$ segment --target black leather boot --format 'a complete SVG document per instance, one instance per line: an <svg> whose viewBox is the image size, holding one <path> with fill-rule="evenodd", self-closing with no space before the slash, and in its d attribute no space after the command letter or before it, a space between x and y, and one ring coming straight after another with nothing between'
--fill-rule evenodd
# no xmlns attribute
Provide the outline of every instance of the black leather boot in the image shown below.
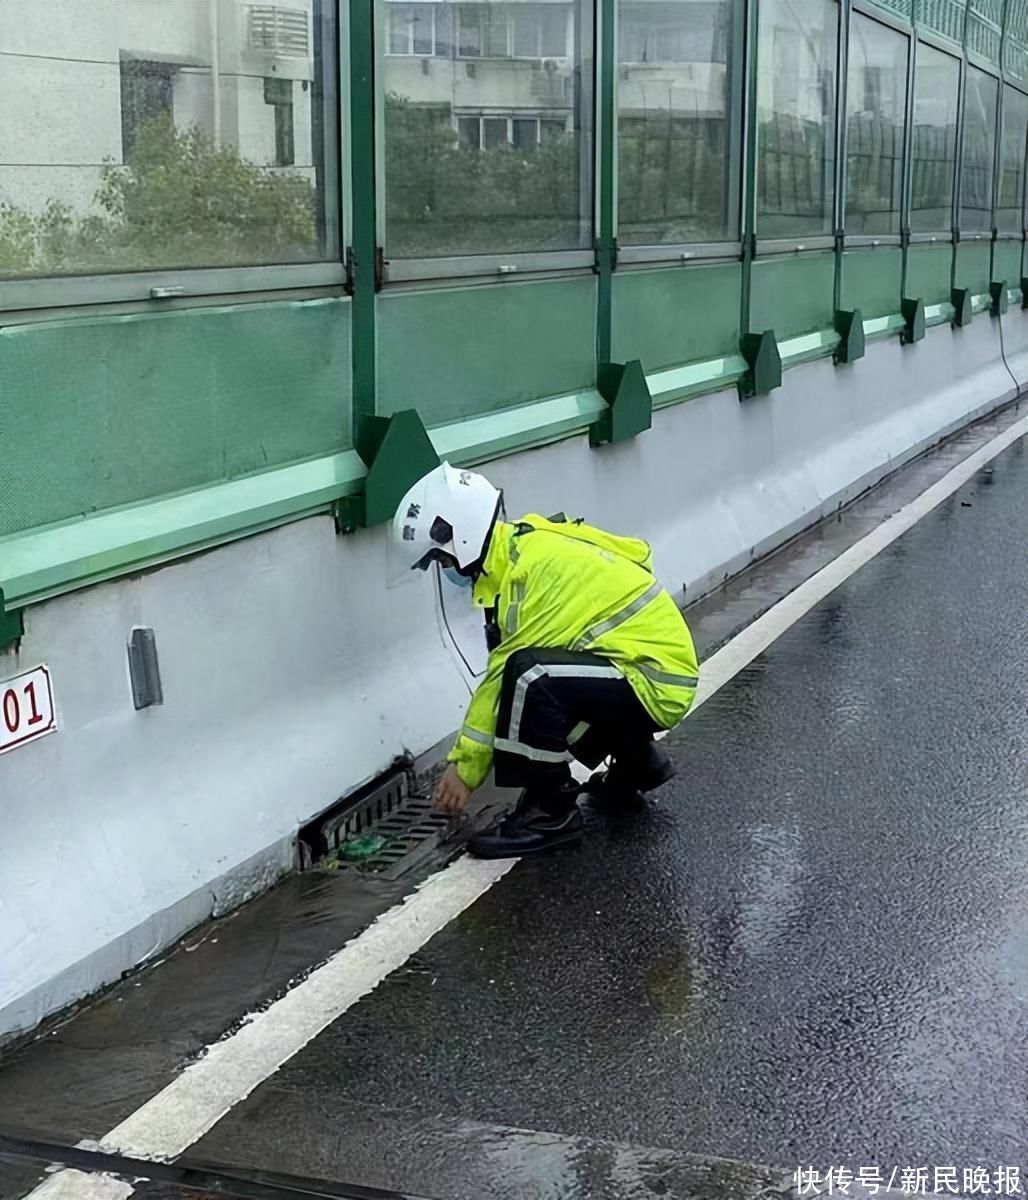
<svg viewBox="0 0 1028 1200"><path fill-rule="evenodd" d="M593 806L614 808L638 802L641 796L675 777L676 769L672 759L652 741L639 749L616 755L608 769L593 776L584 786L583 791L587 793Z"/></svg>
<svg viewBox="0 0 1028 1200"><path fill-rule="evenodd" d="M578 784L571 782L558 789L527 789L516 809L492 829L469 838L468 849L473 856L489 859L531 856L573 846L581 841L584 820L577 806Z"/></svg>

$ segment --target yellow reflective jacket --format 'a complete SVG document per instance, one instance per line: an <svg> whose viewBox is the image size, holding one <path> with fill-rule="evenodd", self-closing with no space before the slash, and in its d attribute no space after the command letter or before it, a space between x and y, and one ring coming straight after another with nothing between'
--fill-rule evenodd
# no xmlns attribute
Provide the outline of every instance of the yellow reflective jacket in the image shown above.
<svg viewBox="0 0 1028 1200"><path fill-rule="evenodd" d="M652 554L646 542L614 535L582 523L553 521L531 514L514 523L496 523L482 573L474 585L474 604L484 609L495 607L501 640L489 657L487 670L472 699L462 731L449 758L468 787L478 788L489 772L504 667L509 656L520 648L543 647L592 652L606 657L619 668L656 724L669 730L685 716L693 700L698 680L698 665L690 632L676 604L652 575Z"/></svg>

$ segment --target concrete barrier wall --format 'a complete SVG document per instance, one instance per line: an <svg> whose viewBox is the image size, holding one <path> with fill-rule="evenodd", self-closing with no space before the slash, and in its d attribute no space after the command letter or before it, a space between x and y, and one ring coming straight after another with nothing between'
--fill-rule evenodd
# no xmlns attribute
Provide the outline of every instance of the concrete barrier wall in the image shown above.
<svg viewBox="0 0 1028 1200"><path fill-rule="evenodd" d="M469 693L443 636L430 579L419 574L393 581L382 529L339 539L328 518L312 518L131 579L103 585L32 608L18 653L0 654L0 680L45 661L52 671L61 731L0 758L4 836L0 845L0 1039L12 1036L154 955L189 928L264 888L293 864L295 829L406 750L422 753L458 727ZM918 346L878 342L851 368L817 362L790 370L774 395L740 403L732 389L655 413L653 430L629 443L592 451L581 437L498 461L487 472L506 492L510 512L563 510L653 541L659 575L672 591L694 597L854 495L941 436L1014 395L1015 383L1001 356L999 323L982 314L967 329L934 328ZM138 624L155 629L164 686L163 707L133 710L125 643ZM1013 310L1004 320L1005 357L1020 382L1028 382L1028 317ZM453 623L462 644L482 662L481 629L471 613Z"/></svg>

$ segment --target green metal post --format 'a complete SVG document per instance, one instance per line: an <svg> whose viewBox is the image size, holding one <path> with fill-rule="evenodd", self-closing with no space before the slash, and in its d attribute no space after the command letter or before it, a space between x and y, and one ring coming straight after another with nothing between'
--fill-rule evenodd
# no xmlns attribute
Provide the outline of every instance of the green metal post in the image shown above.
<svg viewBox="0 0 1028 1200"><path fill-rule="evenodd" d="M905 120L902 199L901 204L901 252L902 256L901 281L901 298L907 298L910 241L912 220L913 153L915 107L915 86L917 66L917 51L918 43L915 7L908 57L907 91L905 101Z"/></svg>
<svg viewBox="0 0 1028 1200"><path fill-rule="evenodd" d="M352 178L351 189L352 243L350 257L352 300L352 382L354 439L360 453L366 448L368 418L374 416L376 403L376 344L375 331L377 271L376 222L374 78L375 72L374 28L374 0L349 0L349 81Z"/></svg>
<svg viewBox="0 0 1028 1200"><path fill-rule="evenodd" d="M844 250L847 179L848 128L847 115L848 91L848 55L852 10L851 0L841 0L839 8L839 20L837 42L837 83L835 143L836 147L834 223L835 241L835 269L833 299L833 311L837 313L841 310L843 257Z"/></svg>
<svg viewBox="0 0 1028 1200"><path fill-rule="evenodd" d="M1002 137L1005 100L1005 87L1003 73L1009 0L1004 0L1002 10L999 58L998 96L995 133L992 198L992 233L990 251L990 267L989 278L990 286L996 278L996 251L998 234L997 225L997 211L1000 193L1000 175L1002 164Z"/></svg>
<svg viewBox="0 0 1028 1200"><path fill-rule="evenodd" d="M752 278L752 264L755 251L756 227L756 206L757 104L758 97L757 52L759 21L759 0L749 0L746 4L744 61L745 95L743 155L742 242L740 332L743 337L751 332L750 323Z"/></svg>
<svg viewBox="0 0 1028 1200"><path fill-rule="evenodd" d="M967 43L969 23L969 5L965 7L960 76L958 91L958 105L956 139L956 154L952 212L951 216L952 236L951 277L951 294L955 292L960 241L960 223L963 168L963 145L965 130L965 110L967 99L969 75L969 66L967 56Z"/></svg>
<svg viewBox="0 0 1028 1200"><path fill-rule="evenodd" d="M612 362L612 306L613 272L616 264L614 163L617 122L615 89L616 55L616 0L600 0L597 9L598 26L596 39L597 57L595 76L598 89L597 119L598 161L598 228L596 242L596 266L598 277L597 365Z"/></svg>

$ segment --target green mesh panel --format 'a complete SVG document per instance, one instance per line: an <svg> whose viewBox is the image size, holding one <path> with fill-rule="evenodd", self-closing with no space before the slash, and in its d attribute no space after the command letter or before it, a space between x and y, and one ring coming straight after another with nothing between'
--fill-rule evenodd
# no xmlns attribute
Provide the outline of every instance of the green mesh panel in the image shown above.
<svg viewBox="0 0 1028 1200"><path fill-rule="evenodd" d="M913 8L914 0L874 0L877 6L893 13L907 20L911 20L913 15Z"/></svg>
<svg viewBox="0 0 1028 1200"><path fill-rule="evenodd" d="M933 30L959 43L963 43L964 24L966 5L966 0L916 0L916 17L919 22Z"/></svg>
<svg viewBox="0 0 1028 1200"><path fill-rule="evenodd" d="M1028 0L1008 0L1006 19L1007 34L1004 57L1004 69L1012 76L1023 81L1028 81Z"/></svg>
<svg viewBox="0 0 1028 1200"><path fill-rule="evenodd" d="M1003 13L1003 0L970 0L967 28L967 49L977 54L998 66L1000 62Z"/></svg>

